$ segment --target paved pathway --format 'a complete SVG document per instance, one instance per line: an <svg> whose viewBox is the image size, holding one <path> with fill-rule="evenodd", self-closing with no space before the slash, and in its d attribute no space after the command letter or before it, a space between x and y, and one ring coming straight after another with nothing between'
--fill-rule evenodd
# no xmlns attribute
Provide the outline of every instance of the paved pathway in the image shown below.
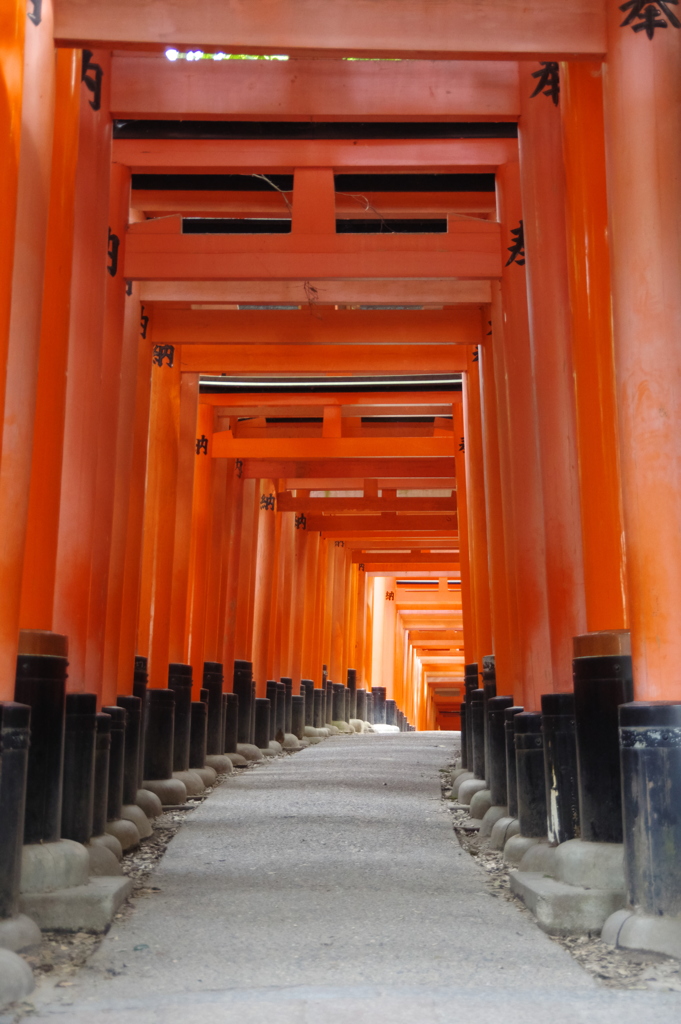
<svg viewBox="0 0 681 1024"><path fill-rule="evenodd" d="M385 736L338 737L225 782L186 820L153 877L160 893L140 902L130 918L114 926L73 987L38 994L32 1024L257 1024L276 1020L277 1024L430 1024L457 1021L568 1024L646 1024L663 1018L681 1020L681 994L616 991L600 988L559 945L552 942L512 904L489 896L479 867L458 847L447 812L440 805L439 770L451 756L452 738L444 732Z"/></svg>

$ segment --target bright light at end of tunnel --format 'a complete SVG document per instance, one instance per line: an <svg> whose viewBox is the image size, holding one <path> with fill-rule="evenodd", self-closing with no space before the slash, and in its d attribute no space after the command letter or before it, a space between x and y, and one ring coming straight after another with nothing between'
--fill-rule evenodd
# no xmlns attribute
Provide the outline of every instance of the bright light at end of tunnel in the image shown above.
<svg viewBox="0 0 681 1024"><path fill-rule="evenodd" d="M179 58L180 54L178 50L172 48L165 51L165 55L167 59L171 61L175 61Z"/></svg>

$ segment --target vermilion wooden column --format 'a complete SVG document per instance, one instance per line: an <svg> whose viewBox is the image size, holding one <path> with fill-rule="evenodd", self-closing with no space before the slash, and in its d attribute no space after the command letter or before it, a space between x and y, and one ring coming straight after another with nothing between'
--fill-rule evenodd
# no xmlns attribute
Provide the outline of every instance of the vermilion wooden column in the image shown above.
<svg viewBox="0 0 681 1024"><path fill-rule="evenodd" d="M152 688L167 688L170 643L170 621L179 448L181 373L177 353L170 354L157 351L152 368L147 467L139 612L138 653L149 658L149 683ZM153 321L149 321L146 334L153 340Z"/></svg>
<svg viewBox="0 0 681 1024"><path fill-rule="evenodd" d="M109 238L109 187L111 152L111 123L109 115L110 55L102 50L94 52L87 76L95 91L81 84L80 137L77 173L66 398L53 628L69 636L69 687L74 690L101 690L101 672L88 679L87 652L90 629L99 634L102 591L92 592L95 572L106 565L106 557L98 558L96 570L93 561L94 554L103 555L110 538L110 520L97 525L96 514L100 419L116 412L117 402L102 402L102 388L113 386L104 378L111 353L104 353L104 336ZM98 604L91 623L91 598ZM99 102L95 83L100 82Z"/></svg>
<svg viewBox="0 0 681 1024"><path fill-rule="evenodd" d="M552 691L550 638L547 600L542 483L538 447L535 389L529 336L526 281L524 258L519 249L518 242L522 218L518 164L505 164L497 173L497 192L503 245L512 258L503 269L501 284L504 359L502 368L508 422L501 425L500 433L508 429L508 451L513 508L512 525L514 572L516 591L519 664L515 666L518 675L513 682L515 694L522 692L528 709L539 708L541 694ZM493 315L493 330L498 329Z"/></svg>
<svg viewBox="0 0 681 1024"><path fill-rule="evenodd" d="M316 685L320 685L321 679L321 670L316 658L317 610L316 594L318 588L320 539L319 533L300 530L305 539L307 551L306 558L305 587L303 603L303 623L302 642L303 656L301 664L301 677L314 679Z"/></svg>
<svg viewBox="0 0 681 1024"><path fill-rule="evenodd" d="M464 632L464 643L466 662L472 662L476 660L477 641L475 628L473 582L470 566L470 555L468 517L468 506L465 455L465 433L462 403L454 403L452 407L454 431L454 441L457 489L457 518Z"/></svg>
<svg viewBox="0 0 681 1024"><path fill-rule="evenodd" d="M344 542L334 540L332 549L333 559L333 576L331 596L330 619L330 647L329 674L335 683L344 683L343 662L344 621L346 611L346 582Z"/></svg>
<svg viewBox="0 0 681 1024"><path fill-rule="evenodd" d="M371 601L371 689L375 686L382 686L383 644L384 635L385 597L385 577L373 577L373 583Z"/></svg>
<svg viewBox="0 0 681 1024"><path fill-rule="evenodd" d="M604 78L605 123L612 272L613 313L622 482L634 678L638 699L678 699L681 693L677 670L681 660L681 529L681 288L681 206L678 193L681 176L681 32L657 5L655 22L664 21L666 29L654 27L652 40L635 23L622 26L623 16L616 3L608 6L608 59Z"/></svg>
<svg viewBox="0 0 681 1024"><path fill-rule="evenodd" d="M382 657L380 685L386 688L386 699L394 699L395 693L394 681L395 665L395 635L397 623L396 606L396 577L385 577L381 579L384 586L383 633L381 649ZM392 594L392 599L388 596Z"/></svg>
<svg viewBox="0 0 681 1024"><path fill-rule="evenodd" d="M208 585L208 555L211 537L212 464L221 460L213 460L211 451L214 411L212 406L199 404L193 452L195 465L193 477L193 489L191 519L191 535L187 597L187 648L188 662L193 667L193 691L195 700L199 699L203 676L203 672ZM219 594L215 594L212 599L219 604Z"/></svg>
<svg viewBox="0 0 681 1024"><path fill-rule="evenodd" d="M179 442L175 510L175 523L172 578L169 661L175 663L186 663L188 659L188 594L190 570L190 554L192 531L192 506L194 487L194 474L197 460L196 450L199 382L198 373L182 373L180 392Z"/></svg>
<svg viewBox="0 0 681 1024"><path fill-rule="evenodd" d="M35 407L39 357L43 279L50 198L55 78L55 61L52 34L52 3L48 0L43 6L42 24L27 23L24 58L24 88L21 115L21 139L11 291L11 307L8 336L5 332L6 320L0 322L0 394L5 394L0 465L0 518L3 533L0 556L0 696L12 697L16 667L22 575L30 490ZM11 79L7 111L0 116L13 133L7 141L8 218L14 217L14 195L18 93L20 74L15 62L18 57L14 5L10 4L3 30L3 40L10 44L3 61ZM0 296L0 317L3 300Z"/></svg>
<svg viewBox="0 0 681 1024"><path fill-rule="evenodd" d="M304 657L303 640L306 611L306 589L308 545L307 530L295 527L295 513L294 516L293 560L292 571L292 599L290 633L290 674L296 684L302 678L307 678L302 669Z"/></svg>
<svg viewBox="0 0 681 1024"><path fill-rule="evenodd" d="M355 623L354 650L354 666L357 672L357 687L361 688L366 686L366 668L365 664L366 644L366 623L367 583L366 572L357 565L357 607Z"/></svg>
<svg viewBox="0 0 681 1024"><path fill-rule="evenodd" d="M234 494L236 480L231 461L224 459L211 459L210 525L207 556L207 587L204 638L204 660L222 662L222 645L226 625L229 578L230 542L235 507Z"/></svg>
<svg viewBox="0 0 681 1024"><path fill-rule="evenodd" d="M466 485L470 572L473 578L476 654L475 660L480 666L484 656L493 653L489 574L487 513L485 498L484 452L483 448L480 393L479 354L477 347L467 351L467 371L464 377L463 404L465 445Z"/></svg>
<svg viewBox="0 0 681 1024"><path fill-rule="evenodd" d="M4 215L0 227L0 403L4 401L11 302L20 152L23 75L24 71L24 35L26 26L33 27L27 19L24 0L7 0L0 9L0 83L4 101L0 107L0 137L3 141L0 163L0 194L3 198ZM10 688L13 694L13 681Z"/></svg>
<svg viewBox="0 0 681 1024"><path fill-rule="evenodd" d="M232 671L234 658L239 657L236 653L236 640L239 611L248 600L249 595L240 591L241 572L240 567L240 560L242 549L242 531L245 503L245 482L237 476L231 460L226 460L228 464L227 474L228 484L226 491L227 500L231 505L230 526L227 540L228 550L226 589L223 615L217 626L221 631L222 644L218 643L218 661L224 662L227 685Z"/></svg>
<svg viewBox="0 0 681 1024"><path fill-rule="evenodd" d="M118 694L132 694L132 676L135 653L143 653L138 647L138 630L141 590L147 460L151 393L152 351L144 313L140 314L139 285L132 284L132 293L127 302L123 357L135 365L135 380L129 419L125 404L121 405L118 451L125 463L121 465L118 481L128 495L127 509L124 513L125 523L125 546L123 579L120 598L121 606L120 628L116 628L115 622L110 623L114 632L112 643L118 631ZM126 432L124 440L121 433L122 429Z"/></svg>
<svg viewBox="0 0 681 1024"><path fill-rule="evenodd" d="M254 581L253 641L252 648L253 673L258 685L258 696L264 696L267 678L270 644L270 626L272 606L272 591L276 584L275 574L276 560L276 513L273 507L268 507L260 502L257 514L257 550ZM258 496L260 500L274 495L275 487L272 480L260 480Z"/></svg>
<svg viewBox="0 0 681 1024"><path fill-rule="evenodd" d="M613 343L602 82L603 65L591 62L561 63L561 106L566 184L568 270L572 324L572 353L581 493L581 512L587 630L627 628L626 575Z"/></svg>
<svg viewBox="0 0 681 1024"><path fill-rule="evenodd" d="M276 611L276 627L274 641L272 648L272 678L289 677L294 678L292 667L292 640L291 635L294 616L295 590L295 512L277 512L280 534L278 584L273 611L273 618Z"/></svg>
<svg viewBox="0 0 681 1024"><path fill-rule="evenodd" d="M579 486L572 362L572 327L568 281L565 212L566 200L561 118L558 105L543 93L532 97L537 82L532 73L543 72L540 64L520 62L521 117L519 124L520 171L528 288L530 336L535 387L545 529L546 572L553 688L559 692L572 689L572 637L585 631L586 623Z"/></svg>
<svg viewBox="0 0 681 1024"><path fill-rule="evenodd" d="M69 296L71 285L72 251L79 121L81 58L80 50L57 50L55 109L50 196L41 322L41 332L30 494L23 572L20 618L21 628L50 630L52 626L60 500L69 326Z"/></svg>
<svg viewBox="0 0 681 1024"><path fill-rule="evenodd" d="M236 619L234 638L233 658L252 660L256 553L258 541L258 523L260 494L259 481L249 479L243 482L242 491L242 518L238 567L238 581ZM225 660L226 668L230 673L233 666Z"/></svg>
<svg viewBox="0 0 681 1024"><path fill-rule="evenodd" d="M94 500L94 518L96 526L92 537L91 574L85 666L86 677L102 679L102 701L104 705L116 704L117 662L112 663L110 672L104 673L107 607L109 584L122 570L118 552L112 562L112 542L115 513L118 459L117 446L119 413L123 383L135 382L135 363L124 364L122 360L127 288L123 273L125 240L130 202L130 170L120 165L112 165L111 172L108 227L109 254L106 260L104 321L102 335L98 421L96 480Z"/></svg>

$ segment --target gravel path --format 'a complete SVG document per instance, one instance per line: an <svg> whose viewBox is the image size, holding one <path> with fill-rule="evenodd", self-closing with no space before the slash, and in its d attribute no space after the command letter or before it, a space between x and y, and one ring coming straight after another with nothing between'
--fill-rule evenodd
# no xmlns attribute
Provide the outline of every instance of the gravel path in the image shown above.
<svg viewBox="0 0 681 1024"><path fill-rule="evenodd" d="M561 945L547 938L514 902L492 897L476 859L459 845L441 790L441 771L453 757L453 737L440 732L333 738L322 744L226 780L187 818L151 877L141 879L143 892L67 985L45 976L28 1010L35 1024L64 1019L73 1024L261 1024L263 1014L276 1014L277 1023L450 1022L461 1014L473 1014L481 1021L565 1024L575 1022L633 1024L681 1017L681 993L613 990L600 985Z"/></svg>

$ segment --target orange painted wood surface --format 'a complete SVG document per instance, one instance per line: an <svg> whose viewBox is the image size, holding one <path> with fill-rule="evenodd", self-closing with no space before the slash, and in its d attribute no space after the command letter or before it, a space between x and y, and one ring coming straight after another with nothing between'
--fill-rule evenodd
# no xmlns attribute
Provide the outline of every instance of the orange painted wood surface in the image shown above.
<svg viewBox="0 0 681 1024"><path fill-rule="evenodd" d="M387 531L404 529L412 534L419 533L455 531L457 522L456 515L429 514L386 514L358 515L349 515L327 516L311 515L307 517L307 529L311 531L318 530L341 532L346 530Z"/></svg>
<svg viewBox="0 0 681 1024"><path fill-rule="evenodd" d="M188 591L190 580L190 565L192 534L194 474L197 463L196 450L198 398L198 376L194 374L182 374L180 388L180 409L177 475L175 505L175 526L172 565L172 588L171 599L169 661L183 663L188 662L188 618L189 610Z"/></svg>
<svg viewBox="0 0 681 1024"><path fill-rule="evenodd" d="M613 344L602 80L602 64L568 62L561 66L561 106L566 185L568 268L572 322L572 353L581 493L581 513L587 629L592 630L627 628L626 564L625 560Z"/></svg>
<svg viewBox="0 0 681 1024"><path fill-rule="evenodd" d="M271 415L283 415L286 408L313 407L320 409L333 405L350 408L348 415L367 415L353 409L357 405L365 407L378 406L409 406L411 414L418 414L422 406L426 415L432 406L440 406L449 413L452 401L461 400L461 392L448 391L420 392L401 391L379 392L330 392L316 391L293 393L242 393L225 391L224 393L203 393L199 399L203 403L234 410L246 415L257 409L259 415L269 415L268 408L278 410ZM385 416L392 414L390 409L380 409ZM311 415L310 411L306 409L301 415ZM289 412L292 416L297 413Z"/></svg>
<svg viewBox="0 0 681 1024"><path fill-rule="evenodd" d="M516 139L382 140L219 140L117 139L114 143L114 159L139 173L291 173L297 168L330 168L336 171L399 172L450 172L487 173L518 156Z"/></svg>
<svg viewBox="0 0 681 1024"><path fill-rule="evenodd" d="M256 345L235 343L220 345L186 345L177 355L183 371L206 374L261 374L264 368L267 373L295 374L304 368L305 373L338 375L349 374L366 374L379 376L384 373L387 361L392 373L403 375L418 374L447 374L460 372L465 362L465 356L460 346L452 345L379 345L375 346L310 344L306 345Z"/></svg>
<svg viewBox="0 0 681 1024"><path fill-rule="evenodd" d="M333 458L304 460L245 459L241 468L243 478L260 478L264 476L275 479L283 478L288 474L303 479L307 476L316 477L340 478L347 474L365 479L380 477L388 478L392 472L401 477L407 474L427 478L452 477L455 472L454 456L447 456L439 459L425 458L400 458L399 462L392 458L363 458L345 459L341 462Z"/></svg>
<svg viewBox="0 0 681 1024"><path fill-rule="evenodd" d="M304 307L343 304L372 304L403 305L407 303L416 305L429 304L483 303L491 301L490 282L485 280L426 279L410 281L406 289L403 281L350 279L321 281L315 277L306 281L161 281L151 280L142 282L142 296L145 301L180 301L221 306L225 304L299 304Z"/></svg>
<svg viewBox="0 0 681 1024"><path fill-rule="evenodd" d="M71 255L74 217L76 168L78 148L81 57L79 51L64 49L56 54L55 130L53 137L52 167L42 310L40 348L30 492L20 614L20 626L27 629L51 629L53 610L58 535L69 328L69 296L71 284Z"/></svg>
<svg viewBox="0 0 681 1024"><path fill-rule="evenodd" d="M339 310L330 308L291 310L206 310L167 308L162 305L154 307L154 328L156 343L178 345L203 344L346 344L350 341L357 345L384 343L391 344L476 344L479 333L479 309L473 305L439 310ZM331 404L339 404L337 397Z"/></svg>
<svg viewBox="0 0 681 1024"><path fill-rule="evenodd" d="M159 55L118 53L113 60L111 111L114 118L151 119L330 121L503 120L517 118L519 107L516 64L509 61L348 62L341 60L297 60L293 63L274 61L245 61L174 63Z"/></svg>
<svg viewBox="0 0 681 1024"><path fill-rule="evenodd" d="M61 45L97 42L110 47L152 50L170 45L186 48L222 49L233 53L288 53L301 56L466 57L494 55L500 58L527 57L554 58L564 54L601 56L605 51L604 15L601 0L575 0L568 6L557 0L498 0L493 10L457 0L446 0L434 10L422 0L381 0L338 0L332 5L312 0L267 0L255 9L234 0L207 0L199 9L163 0L150 0L144 4L123 0L113 7L105 0L60 0L57 11L56 38Z"/></svg>
<svg viewBox="0 0 681 1024"><path fill-rule="evenodd" d="M46 0L41 25L27 24L26 29L18 185L16 189L17 103L19 99L20 73L16 65L18 55L14 4L10 4L3 18L3 64L8 76L9 94L3 101L2 121L10 127L7 152L2 158L9 191L7 217L16 220L16 231L5 236L13 255L10 321L0 319L0 356L7 356L0 364L0 394L4 396L0 464L0 521L4 525L0 556L0 696L12 699L16 667L23 561L30 490L34 421L39 359L43 278L50 200L55 87L55 63L52 36L52 4ZM0 318L6 301L6 293L0 297Z"/></svg>
<svg viewBox="0 0 681 1024"><path fill-rule="evenodd" d="M300 498L283 492L276 495L276 507L279 512L289 511L309 513L338 512L439 512L456 511L456 499L431 497L419 498L355 498L351 497L309 498Z"/></svg>
<svg viewBox="0 0 681 1024"><path fill-rule="evenodd" d="M401 458L442 458L450 455L452 445L448 438L434 437L420 437L400 438L398 452L394 440L390 438L275 438L264 440L249 438L233 438L230 431L219 431L214 434L213 458L267 458L291 460L308 459Z"/></svg>
<svg viewBox="0 0 681 1024"><path fill-rule="evenodd" d="M195 466L193 476L193 489L191 515L191 537L186 595L186 638L187 659L193 670L193 700L199 700L203 677L203 669L207 612L208 602L219 604L219 592L208 595L209 566L208 561L212 507L212 461L209 454L212 437L212 410L205 406L199 408L194 420L196 436L207 440L208 453L192 449Z"/></svg>
<svg viewBox="0 0 681 1024"><path fill-rule="evenodd" d="M493 652L489 573L487 510L485 496L484 455L482 435L481 406L479 363L479 350L477 344L474 349L468 349L468 368L464 379L463 406L465 439L466 495L468 506L469 546L469 561L473 584L476 647L475 661L480 665L484 656ZM479 317L478 326L481 335L484 321Z"/></svg>

